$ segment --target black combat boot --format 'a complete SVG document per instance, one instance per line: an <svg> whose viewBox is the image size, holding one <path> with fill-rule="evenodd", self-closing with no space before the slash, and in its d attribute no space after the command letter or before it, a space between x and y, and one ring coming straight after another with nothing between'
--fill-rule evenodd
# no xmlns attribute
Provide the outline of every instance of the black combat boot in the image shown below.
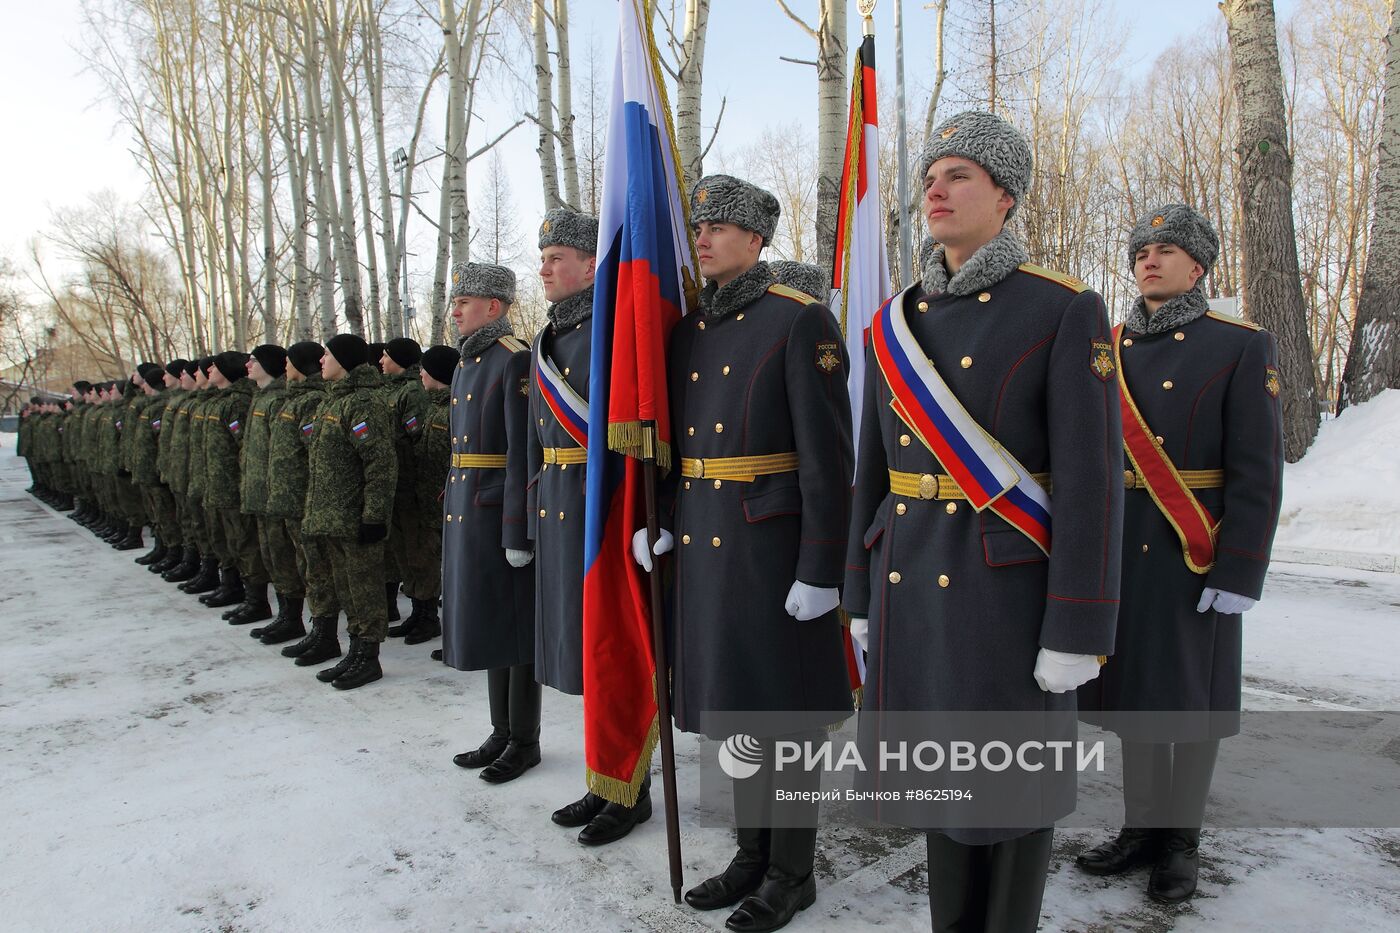
<svg viewBox="0 0 1400 933"><path fill-rule="evenodd" d="M153 534L153 548L145 554L136 558L134 562L139 565L146 566L152 565L164 559L168 553L168 549L162 540L159 534Z"/></svg>
<svg viewBox="0 0 1400 933"><path fill-rule="evenodd" d="M106 542L113 545L122 540L129 534L129 526L124 522L114 520L100 536Z"/></svg>
<svg viewBox="0 0 1400 933"><path fill-rule="evenodd" d="M220 608L234 605L243 601L245 593L240 574L236 567L231 567L221 572L222 584L215 590L200 597L200 601L211 608Z"/></svg>
<svg viewBox="0 0 1400 933"><path fill-rule="evenodd" d="M283 649L284 655L294 657L296 666L310 666L320 664L343 655L337 631L338 616L312 620L312 631L302 643ZM298 647L300 651L292 654Z"/></svg>
<svg viewBox="0 0 1400 933"><path fill-rule="evenodd" d="M420 600L414 599L411 620L415 614L418 618L404 635L405 644L410 645L420 644L441 636L441 625L437 610L437 600Z"/></svg>
<svg viewBox="0 0 1400 933"><path fill-rule="evenodd" d="M199 572L201 564L201 558L197 548L188 545L182 552L179 562L162 572L162 579L168 582L177 583L182 583L191 579Z"/></svg>
<svg viewBox="0 0 1400 933"><path fill-rule="evenodd" d="M71 512L75 507L74 499L71 495L64 493L59 495L57 504L55 506L56 510L62 512Z"/></svg>
<svg viewBox="0 0 1400 933"><path fill-rule="evenodd" d="M417 600L412 600L413 608L409 616L397 624L389 626L387 630L387 636L396 638L408 636L417 624L420 616L420 612ZM396 597L390 597L390 605L396 605Z"/></svg>
<svg viewBox="0 0 1400 933"><path fill-rule="evenodd" d="M385 583L386 602L387 610L387 620L391 622L397 621L401 618L398 606L397 600L400 584L398 581L390 581Z"/></svg>
<svg viewBox="0 0 1400 933"><path fill-rule="evenodd" d="M244 601L226 618L230 625L244 625L273 618L273 613L267 596L268 584L266 582L259 584L245 584L244 589L245 594Z"/></svg>
<svg viewBox="0 0 1400 933"><path fill-rule="evenodd" d="M734 906L757 890L762 882L768 866L768 844L771 831L764 829L739 827L736 832L739 849L723 873L707 879L684 894L685 902L695 909L705 911Z"/></svg>
<svg viewBox="0 0 1400 933"><path fill-rule="evenodd" d="M492 733L477 749L454 755L453 763L459 767L470 769L484 768L496 760L505 749L509 741L510 725L510 668L495 668L487 670L488 702Z"/></svg>
<svg viewBox="0 0 1400 933"><path fill-rule="evenodd" d="M143 533L143 526L139 525L129 525L126 535L113 544L114 548L120 551L133 550L138 549L144 546Z"/></svg>
<svg viewBox="0 0 1400 933"><path fill-rule="evenodd" d="M359 643L360 651L357 659L346 672L332 682L332 686L340 690L354 689L381 679L383 675L379 660L379 643L362 639Z"/></svg>
<svg viewBox="0 0 1400 933"><path fill-rule="evenodd" d="M1154 901L1169 904L1177 904L1189 899L1196 893L1199 864L1198 850L1200 829L1178 830L1168 830L1164 853L1151 872L1147 892Z"/></svg>
<svg viewBox="0 0 1400 933"><path fill-rule="evenodd" d="M508 703L509 741L502 753L479 774L482 780L498 784L514 780L541 762L539 738L540 728L541 687L533 678L533 665L519 665L509 669L509 694Z"/></svg>
<svg viewBox="0 0 1400 933"><path fill-rule="evenodd" d="M443 662L443 652L441 648L431 650L430 655L430 659L439 662Z"/></svg>
<svg viewBox="0 0 1400 933"><path fill-rule="evenodd" d="M349 650L339 662L331 667L317 672L315 676L320 682L329 683L345 673L358 662L362 649L363 641L357 636L351 635Z"/></svg>
<svg viewBox="0 0 1400 933"><path fill-rule="evenodd" d="M726 928L737 933L768 933L786 926L798 912L812 906L816 898L815 878L812 869L816 838L816 828L776 828L769 831L769 866L757 889L742 901L739 906L726 920Z"/></svg>
<svg viewBox="0 0 1400 933"><path fill-rule="evenodd" d="M1119 874L1156 860L1162 852L1163 834L1157 829L1124 826L1116 837L1082 853L1075 860L1080 869L1092 875L1105 876Z"/></svg>
<svg viewBox="0 0 1400 933"><path fill-rule="evenodd" d="M184 549L177 545L167 545L163 556L158 560L147 565L147 570L156 574L162 574L166 571L172 569L183 561Z"/></svg>
<svg viewBox="0 0 1400 933"><path fill-rule="evenodd" d="M649 792L650 786L649 774L641 786L636 803L630 807L610 802L582 829L577 840L584 845L595 846L607 844L625 837L638 825L648 820L652 814L652 806Z"/></svg>
<svg viewBox="0 0 1400 933"><path fill-rule="evenodd" d="M306 630L302 617L303 597L285 597L277 593L278 613L271 625L254 629L250 632L264 644L269 645L280 644L305 635Z"/></svg>
<svg viewBox="0 0 1400 933"><path fill-rule="evenodd" d="M203 557L197 574L179 587L182 591L193 594L200 594L212 592L218 588L220 584L219 564L216 558L210 557Z"/></svg>

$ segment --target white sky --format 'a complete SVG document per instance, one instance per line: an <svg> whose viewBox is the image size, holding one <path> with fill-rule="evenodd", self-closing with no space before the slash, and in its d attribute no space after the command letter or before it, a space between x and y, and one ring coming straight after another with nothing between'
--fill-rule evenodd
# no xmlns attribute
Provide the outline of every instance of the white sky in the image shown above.
<svg viewBox="0 0 1400 933"><path fill-rule="evenodd" d="M0 128L0 255L25 263L29 240L46 228L52 208L82 203L90 192L111 189L131 201L143 196L144 181L99 80L84 70L79 0L0 0ZM808 59L814 57L813 43L768 0L713 0L706 55L704 116L711 123L723 96L729 100L713 155L740 147L768 125L802 123L813 136L816 120L815 69L778 61L779 55ZM1221 17L1214 0L1107 0L1128 31L1127 61L1145 70L1163 48ZM582 81L590 42L597 43L604 75L611 74L615 29L615 0L571 0L571 37L576 86ZM525 238L529 241L541 209L534 127L528 124L516 130L502 148ZM920 0L904 0L905 64L911 122L918 120L931 76L930 53L933 19ZM883 86L893 81L892 1L882 0L876 11L877 59ZM416 280L431 272L431 227L414 217L412 221L410 270ZM486 108L472 135L477 145L515 120L514 101ZM415 187L421 206L435 216L436 171L430 167L419 173ZM441 120L433 120L425 132L421 153L429 152L441 134ZM855 0L849 0L851 47L858 43L860 24ZM817 0L793 0L793 8L814 21ZM485 170L485 160L474 163L470 187L477 191ZM1281 19L1294 9L1297 0L1277 3ZM881 122L893 126L893 114L881 113ZM959 2L953 0L951 22Z"/></svg>

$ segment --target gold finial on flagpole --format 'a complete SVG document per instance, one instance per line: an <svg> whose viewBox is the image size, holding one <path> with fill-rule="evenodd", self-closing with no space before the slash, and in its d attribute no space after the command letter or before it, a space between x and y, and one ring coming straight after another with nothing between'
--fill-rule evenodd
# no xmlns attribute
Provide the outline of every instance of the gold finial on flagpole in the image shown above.
<svg viewBox="0 0 1400 933"><path fill-rule="evenodd" d="M863 18L863 34L867 36L873 36L873 21L872 16L878 0L858 0L858 8L860 13Z"/></svg>

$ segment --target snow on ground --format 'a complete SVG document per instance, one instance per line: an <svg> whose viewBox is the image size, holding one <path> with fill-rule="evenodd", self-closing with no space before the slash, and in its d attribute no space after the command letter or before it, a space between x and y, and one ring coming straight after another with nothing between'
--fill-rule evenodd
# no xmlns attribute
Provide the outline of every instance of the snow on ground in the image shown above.
<svg viewBox="0 0 1400 933"><path fill-rule="evenodd" d="M579 701L545 691L544 764L513 784L493 788L449 764L452 754L474 745L488 732L483 674L459 674L427 659L430 646L386 645L384 681L350 693L337 692L147 572L21 491L27 482L21 462L6 455L0 462L0 612L5 650L0 676L0 839L0 930L59 931L721 930L726 912L702 913L670 904L659 788L656 816L631 836L602 850L586 849L548 819L549 811L583 792ZM1102 837L1103 830L1060 830L1041 923L1044 931L1270 931L1396 928L1400 923L1400 833L1386 830L1208 832L1200 894L1186 907L1166 909L1145 899L1146 872L1116 879L1089 878L1073 868L1073 856ZM1273 708L1318 701L1394 710L1400 691L1393 661L1400 653L1400 576L1282 564L1271 575L1262 605L1247 618L1247 705ZM921 835L825 825L818 856L819 900L791 930L927 930L926 873ZM698 744L689 736L677 736L686 885L721 869L732 853L730 835L698 801Z"/></svg>
<svg viewBox="0 0 1400 933"><path fill-rule="evenodd" d="M1301 460L1285 468L1284 499L1275 546L1400 554L1400 448L1400 390L1391 389L1361 405L1347 409L1341 417L1324 421L1315 442Z"/></svg>

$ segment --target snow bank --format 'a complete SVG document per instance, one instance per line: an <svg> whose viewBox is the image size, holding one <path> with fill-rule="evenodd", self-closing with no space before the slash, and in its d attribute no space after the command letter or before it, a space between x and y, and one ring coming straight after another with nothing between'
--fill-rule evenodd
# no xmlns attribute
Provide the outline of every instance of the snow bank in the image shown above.
<svg viewBox="0 0 1400 933"><path fill-rule="evenodd" d="M1304 548L1400 554L1400 390L1388 390L1367 403L1346 410L1340 418L1324 421L1314 444L1302 460L1285 469L1284 500L1275 547Z"/></svg>

